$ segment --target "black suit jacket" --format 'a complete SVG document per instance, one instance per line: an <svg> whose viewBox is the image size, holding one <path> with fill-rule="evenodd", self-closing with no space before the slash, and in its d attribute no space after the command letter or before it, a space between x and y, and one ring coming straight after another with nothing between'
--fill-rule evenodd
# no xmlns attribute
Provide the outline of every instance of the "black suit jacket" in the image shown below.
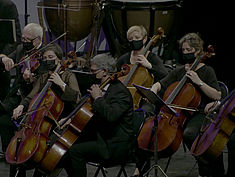
<svg viewBox="0 0 235 177"><path fill-rule="evenodd" d="M110 85L104 96L96 99L93 104L93 110L95 115L92 119L96 121L97 137L100 151L104 151L103 152L104 159L111 159L114 161L118 161L122 160L123 156L119 154L127 153L130 149L133 144L134 140L133 125L133 106L132 97L129 91L119 80L114 80Z"/></svg>

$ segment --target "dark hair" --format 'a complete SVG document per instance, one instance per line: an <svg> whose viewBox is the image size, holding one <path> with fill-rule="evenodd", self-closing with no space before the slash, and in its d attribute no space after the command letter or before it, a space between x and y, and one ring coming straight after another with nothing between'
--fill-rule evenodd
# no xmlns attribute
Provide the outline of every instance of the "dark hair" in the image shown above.
<svg viewBox="0 0 235 177"><path fill-rule="evenodd" d="M54 43L55 44L50 44L43 49L42 54L43 54L47 51L53 51L58 58L58 59L62 60L63 56L63 52L61 48L58 44Z"/></svg>
<svg viewBox="0 0 235 177"><path fill-rule="evenodd" d="M203 51L203 46L204 42L203 41L199 35L195 33L189 33L185 35L179 40L179 43L180 49L185 41L186 42L190 45L188 46L195 48L196 51L200 51L201 54Z"/></svg>

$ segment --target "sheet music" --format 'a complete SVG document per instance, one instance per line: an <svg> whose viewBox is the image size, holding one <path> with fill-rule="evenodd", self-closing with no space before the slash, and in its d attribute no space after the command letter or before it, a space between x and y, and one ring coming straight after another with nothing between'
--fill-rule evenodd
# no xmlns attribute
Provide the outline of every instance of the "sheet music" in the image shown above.
<svg viewBox="0 0 235 177"><path fill-rule="evenodd" d="M170 110L173 114L178 115L178 114L175 110L170 107L156 94L150 89L145 87L133 84L134 87L139 91L142 96L147 98L151 103L160 107L165 106Z"/></svg>

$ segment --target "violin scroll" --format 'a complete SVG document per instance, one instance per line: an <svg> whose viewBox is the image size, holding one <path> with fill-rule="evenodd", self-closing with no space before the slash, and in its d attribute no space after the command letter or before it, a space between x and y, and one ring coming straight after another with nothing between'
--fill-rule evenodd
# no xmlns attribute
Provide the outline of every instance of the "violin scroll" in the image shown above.
<svg viewBox="0 0 235 177"><path fill-rule="evenodd" d="M121 71L119 72L114 73L111 77L110 75L111 80L113 80L120 77L125 76L129 73L130 69L130 66L126 64L123 64L121 68Z"/></svg>

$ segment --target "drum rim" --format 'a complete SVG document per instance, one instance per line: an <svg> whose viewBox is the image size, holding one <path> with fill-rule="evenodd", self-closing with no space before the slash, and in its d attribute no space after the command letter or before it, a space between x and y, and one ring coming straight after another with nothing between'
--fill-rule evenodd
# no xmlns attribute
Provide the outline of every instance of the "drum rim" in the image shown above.
<svg viewBox="0 0 235 177"><path fill-rule="evenodd" d="M178 0L147 0L149 1L143 0L111 0L111 2L114 1L122 2L135 3L165 3L174 2L178 2Z"/></svg>

